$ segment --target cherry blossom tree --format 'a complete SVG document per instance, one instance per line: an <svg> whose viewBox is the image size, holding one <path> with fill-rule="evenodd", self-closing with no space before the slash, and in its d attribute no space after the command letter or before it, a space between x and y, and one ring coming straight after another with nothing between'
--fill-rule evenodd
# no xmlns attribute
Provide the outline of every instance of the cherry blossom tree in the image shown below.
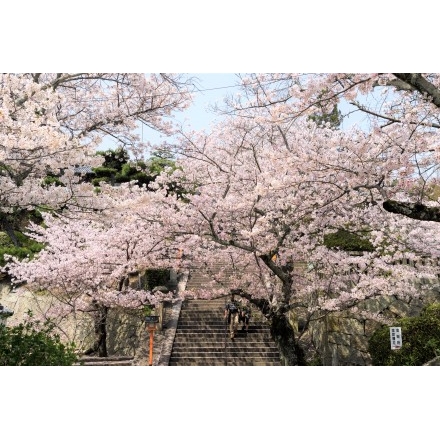
<svg viewBox="0 0 440 440"><path fill-rule="evenodd" d="M438 131L440 127L439 113L440 103L440 76L436 73L411 73L335 74L253 74L242 77L243 93L242 97L230 99L228 113L248 117L258 109L260 117L273 122L282 135L287 132L295 120L299 118L330 114L342 102L350 103L351 107L343 117L355 113L363 116L361 124L364 131L370 135L381 132L384 150L383 154L397 154L401 161L401 166L395 169L395 189L389 194L384 194L383 206L387 211L426 221L438 221L437 206L437 195L433 188L438 188ZM393 144L401 146L393 151L388 147Z"/></svg>
<svg viewBox="0 0 440 440"><path fill-rule="evenodd" d="M87 201L99 210L87 217L76 208L77 200L69 207L75 219L47 219L48 229L34 229L49 246L36 260L10 266L11 273L32 285L41 286L72 301L76 294L97 312L121 301L135 305L155 300L121 288L127 273L134 268L173 264L171 256L180 248L183 252L182 266L205 268L213 274L213 282L189 294L209 299L224 294L231 288L254 303L270 320L272 331L288 364L306 364L301 338L305 335L295 327L292 317L301 315L307 322L321 319L331 311L350 310L366 318L383 319L363 307L364 300L385 295L400 298L415 298L433 287L426 280L436 281L437 263L440 253L438 222L420 222L421 215L395 215L399 206L414 212L413 205L428 210L437 208L438 132L439 125L436 92L439 76L424 74L332 74L310 75L288 74L252 75L243 77L243 94L229 101L228 116L209 133L182 133L174 149L179 159L174 173L162 173L151 186L155 193L139 188L127 195L130 185L117 189L102 185L102 190ZM348 130L337 129L334 116L342 99L351 102L356 111L365 115L365 122ZM73 123L59 131L72 134L72 139L88 139L92 146L105 123L84 124L82 113L68 113L82 121L81 129ZM342 231L367 244L358 253L330 245L327 238ZM116 264L112 277L96 269L102 263ZM118 123L113 135L132 141L126 129L119 131ZM89 276L80 277L84 266L91 266L90 261L96 261ZM163 189L171 187L181 188L179 197ZM412 260L412 265L395 264L403 259ZM230 282L224 284L221 276L227 274ZM68 244L62 244L65 236L70 236ZM103 323L102 314L94 322ZM67 235L62 228L72 228Z"/></svg>
<svg viewBox="0 0 440 440"><path fill-rule="evenodd" d="M112 205L105 210L92 213L77 212L74 216L44 214L44 226L32 224L30 236L36 240L45 244L45 248L32 260L19 261L16 259L7 266L15 284L26 283L22 288L51 297L52 301L48 307L41 310L42 317L57 323L58 330L63 328L63 322L73 316L80 320L82 316L92 316L95 338L95 342L88 352L96 353L100 356L107 356L107 317L110 309L129 310L141 310L144 305L158 305L160 301L173 299L173 292L147 291L140 286L130 284L130 275L141 274L144 269L152 268L169 267L167 253L171 247L158 220L160 204L155 200L164 198L159 192L154 193L134 185L124 184L116 190L108 185L101 186L103 193L107 190L115 196Z"/></svg>
<svg viewBox="0 0 440 440"><path fill-rule="evenodd" d="M187 190L187 203L176 207L175 236L179 237L190 264L209 267L220 261L236 268L235 288L260 308L271 321L273 332L280 344L285 359L290 363L304 363L304 354L288 317L289 311L305 310L307 320L320 319L326 312L350 308L366 317L381 319L361 309L361 301L383 295L406 298L418 296L433 286L415 281L421 278L435 280L439 255L438 224L423 225L409 216L396 216L384 209L392 199L408 203L411 198L427 198L427 179L434 182L437 168L437 108L417 91L404 89L396 76L388 75L256 75L244 79L245 101L240 98L230 102L229 112L233 117L228 118L211 133L182 134L178 152L182 158L179 171L173 174ZM336 129L330 124L315 123L312 117L331 113L341 98L350 100L369 117L368 125L345 131ZM344 229L369 241L372 249L358 256L340 249L329 249L325 244L325 236ZM382 87L381 116L355 99L372 92L376 87ZM221 293L209 287L190 293L208 298ZM415 266L394 264L404 258L411 260ZM298 265L306 261L306 270L298 271Z"/></svg>
<svg viewBox="0 0 440 440"><path fill-rule="evenodd" d="M57 210L71 206L78 206L92 210L94 201L92 186L81 182L74 174L74 166L98 166L104 158L96 155L96 150L106 136L136 157L141 157L148 143L142 143L137 130L140 123L165 133L170 133L173 129L172 118L173 112L183 110L191 102L190 81L178 75L156 74L92 73L27 73L23 74L1 74L0 79L0 227L7 232L15 244L20 244L13 231L25 213L35 210ZM42 182L47 175L60 175L61 185L46 185Z"/></svg>
<svg viewBox="0 0 440 440"><path fill-rule="evenodd" d="M44 227L32 225L32 237L45 244L46 248L35 261L10 264L10 273L20 282L26 282L28 288L43 289L58 300L45 314L47 318L56 316L60 319L78 311L89 312L94 315L96 342L94 349L101 355L106 355L106 320L109 307L138 307L142 304L155 303L159 296L133 290L126 282L129 272L150 266L154 249L160 248L160 233L152 238L153 228L144 234L143 230L127 219L132 215L140 215L135 203L129 208L123 204L134 196L134 190L104 186L97 190L73 172L77 166L96 167L105 159L96 152L104 138L109 138L134 159L143 159L149 145L139 137L139 123L167 134L173 133L172 113L185 109L191 102L191 79L173 74L78 73L2 74L0 79L0 228L7 232L16 247L20 244L14 230L27 225L30 212L43 213ZM47 184L46 176L58 176L57 184Z"/></svg>

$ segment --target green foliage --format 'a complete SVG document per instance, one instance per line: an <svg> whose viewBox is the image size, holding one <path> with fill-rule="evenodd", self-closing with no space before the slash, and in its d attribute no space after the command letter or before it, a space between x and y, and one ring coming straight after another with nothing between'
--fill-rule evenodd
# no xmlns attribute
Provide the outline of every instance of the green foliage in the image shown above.
<svg viewBox="0 0 440 440"><path fill-rule="evenodd" d="M59 177L51 175L47 175L43 180L42 185L43 187L47 187L51 185L60 186L66 186L60 181Z"/></svg>
<svg viewBox="0 0 440 440"><path fill-rule="evenodd" d="M173 172L176 168L175 162L170 158L163 157L157 156L153 156L150 161L149 166L149 173L155 176L159 175L161 172L168 168Z"/></svg>
<svg viewBox="0 0 440 440"><path fill-rule="evenodd" d="M397 350L391 350L389 328L388 326L384 326L374 332L369 341L369 351L372 358L373 365L384 366L420 366L440 355L440 303L436 303L426 307L418 317L402 318L392 325L396 327L401 327L402 333L402 347Z"/></svg>
<svg viewBox="0 0 440 440"><path fill-rule="evenodd" d="M122 166L121 172L121 176L126 177L127 177L140 172L145 172L147 168L146 164L142 161L138 161L134 163L127 163Z"/></svg>
<svg viewBox="0 0 440 440"><path fill-rule="evenodd" d="M107 168L114 169L119 172L121 171L123 165L130 160L128 152L121 148L117 148L116 150L112 150L100 151L97 154L104 157L104 162L102 165L103 168Z"/></svg>
<svg viewBox="0 0 440 440"><path fill-rule="evenodd" d="M7 234L6 232L0 232L0 247L6 246L10 246L12 244L11 240Z"/></svg>
<svg viewBox="0 0 440 440"><path fill-rule="evenodd" d="M42 250L45 245L36 241L31 239L27 236L21 232L15 231L15 234L21 244L19 247L15 246L5 232L0 232L0 266L4 266L6 263L5 259L5 255L9 255L14 256L20 259L28 258L33 258L35 254Z"/></svg>
<svg viewBox="0 0 440 440"><path fill-rule="evenodd" d="M153 313L155 309L154 306L150 305L144 305L143 308L143 315L144 317L151 316Z"/></svg>
<svg viewBox="0 0 440 440"><path fill-rule="evenodd" d="M307 361L307 366L323 366L323 362L321 358L318 354L315 354L311 359Z"/></svg>
<svg viewBox="0 0 440 440"><path fill-rule="evenodd" d="M127 163L123 165L120 173L118 173L115 177L116 182L127 182L135 180L138 182L138 185L147 185L153 181L154 177L144 171L148 168L143 161L139 161L134 163Z"/></svg>
<svg viewBox="0 0 440 440"><path fill-rule="evenodd" d="M97 178L103 178L101 177L111 178L115 176L115 174L119 171L115 168L113 168L101 166L101 167L92 168Z"/></svg>
<svg viewBox="0 0 440 440"><path fill-rule="evenodd" d="M309 119L313 121L318 125L323 125L328 124L334 128L339 128L342 121L342 113L338 109L337 105L335 105L331 112L320 111L309 117Z"/></svg>
<svg viewBox="0 0 440 440"><path fill-rule="evenodd" d="M327 234L324 237L324 245L329 248L335 248L340 249L346 251L365 251L370 252L374 250L374 248L370 241L366 237L366 233L355 233L342 229L341 229L336 232Z"/></svg>
<svg viewBox="0 0 440 440"><path fill-rule="evenodd" d="M102 181L103 182L110 183L111 181L112 180L108 177L101 177L97 178L93 178L92 180L92 184L96 187L98 187Z"/></svg>
<svg viewBox="0 0 440 440"><path fill-rule="evenodd" d="M105 160L102 166L93 169L95 176L92 180L92 184L97 188L101 182L113 183L120 183L136 181L138 186L147 186L155 180L156 176L167 169L173 172L176 168L175 162L171 156L164 153L159 153L153 154L147 162L141 160L131 161L128 154L125 150L119 148L116 150L109 150L102 152L98 152L99 155L104 156ZM175 183L167 186L168 193L175 193L179 195L183 192Z"/></svg>
<svg viewBox="0 0 440 440"><path fill-rule="evenodd" d="M60 341L60 337L53 332L53 326L49 321L40 326L36 323L30 322L26 322L14 327L10 327L0 326L0 366L68 366L73 364L78 361L74 344L64 344Z"/></svg>

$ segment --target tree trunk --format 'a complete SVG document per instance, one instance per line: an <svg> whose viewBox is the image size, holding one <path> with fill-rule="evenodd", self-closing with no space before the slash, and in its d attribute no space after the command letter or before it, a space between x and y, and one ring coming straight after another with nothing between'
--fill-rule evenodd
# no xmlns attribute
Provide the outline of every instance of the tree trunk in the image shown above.
<svg viewBox="0 0 440 440"><path fill-rule="evenodd" d="M296 340L294 330L287 318L286 313L274 314L271 318L271 332L272 336L277 343L282 357L284 360L286 365L295 365L304 366L306 365L305 354L303 350Z"/></svg>
<svg viewBox="0 0 440 440"><path fill-rule="evenodd" d="M108 357L107 348L107 334L106 327L108 312L108 307L97 305L97 311L93 314L94 324L95 341L92 348L89 349L84 352L85 355L98 355L98 357Z"/></svg>
<svg viewBox="0 0 440 440"><path fill-rule="evenodd" d="M282 282L282 295L278 299L278 303L275 307L271 306L267 300L250 299L270 321L272 338L276 341L282 357L286 365L306 365L305 354L295 337L295 331L288 319L289 308L289 304L293 289L292 281L293 267L293 262L283 267L278 267L270 255L262 255L261 259L278 279Z"/></svg>
<svg viewBox="0 0 440 440"><path fill-rule="evenodd" d="M106 307L100 306L97 313L95 317L95 332L97 348L98 356L101 357L108 357L107 348L107 334L106 327L108 312L108 308Z"/></svg>

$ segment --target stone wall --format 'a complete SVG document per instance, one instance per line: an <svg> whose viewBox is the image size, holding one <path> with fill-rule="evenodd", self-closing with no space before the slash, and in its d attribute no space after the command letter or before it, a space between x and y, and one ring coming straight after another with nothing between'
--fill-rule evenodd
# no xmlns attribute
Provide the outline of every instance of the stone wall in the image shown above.
<svg viewBox="0 0 440 440"><path fill-rule="evenodd" d="M345 311L331 313L325 318L308 326L309 335L323 360L323 365L344 366L356 365L361 366L371 365L371 358L368 352L368 341L374 331L381 326L376 321L368 320ZM440 292L434 288L431 293L422 299L414 299L405 301L391 297L382 297L366 300L358 306L373 313L379 313L385 317L393 320L403 317L417 316L425 305L440 300Z"/></svg>
<svg viewBox="0 0 440 440"><path fill-rule="evenodd" d="M113 355L136 356L145 332L142 316L139 312L122 310L109 310L107 330L108 354ZM27 311L30 310L36 313L40 312L44 313L54 301L52 297L34 293L20 288L19 292L13 289L7 280L3 278L0 282L0 303L15 313L7 319L7 326L17 325L27 317ZM93 324L89 315L83 313L78 314L62 321L60 326L63 341L73 341L80 351L85 350L93 344Z"/></svg>
<svg viewBox="0 0 440 440"><path fill-rule="evenodd" d="M374 331L379 327L378 323L371 320L367 320L346 311L329 314L326 318L309 325L307 331L309 339L320 354L324 365L335 365L348 366L353 365L364 366L371 365L371 359L368 352L368 340ZM141 316L134 311L111 310L109 314L108 323L108 349L109 355L135 356L144 349L146 331ZM433 289L431 294L422 299L413 299L407 302L390 297L382 297L365 301L358 305L373 313L381 313L386 317L395 319L405 316L417 316L425 304L440 300L440 294L438 290ZM0 303L14 311L14 315L7 319L7 325L16 325L26 317L27 310L45 310L50 302L51 298L40 295L35 295L28 291L19 294L11 288L10 284L5 279L0 281ZM88 348L93 342L93 327L90 318L83 314L64 322L62 326L66 340L73 340L80 349ZM187 279L178 281L184 283Z"/></svg>

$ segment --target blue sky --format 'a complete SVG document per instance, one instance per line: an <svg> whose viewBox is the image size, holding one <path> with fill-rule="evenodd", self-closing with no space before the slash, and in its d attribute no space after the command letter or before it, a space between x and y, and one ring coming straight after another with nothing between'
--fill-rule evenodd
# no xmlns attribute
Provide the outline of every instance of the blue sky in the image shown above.
<svg viewBox="0 0 440 440"><path fill-rule="evenodd" d="M192 105L186 111L174 114L176 121L183 124L185 130L193 129L198 130L209 129L209 126L214 123L217 117L209 108L210 105L218 104L222 104L224 97L227 95L238 91L238 87L234 86L237 82L236 74L232 73L192 73L188 75L198 78L197 84L199 91L194 94L194 100ZM152 143L164 141L167 137L145 127L143 128L143 139Z"/></svg>
<svg viewBox="0 0 440 440"><path fill-rule="evenodd" d="M221 105L225 96L238 91L236 84L238 80L235 73L189 73L188 76L194 77L198 78L197 85L198 91L194 93L194 99L192 104L188 109L183 112L175 113L175 120L183 125L185 130L198 130L209 129L210 125L214 123L218 116L211 111L208 107L217 103ZM169 139L168 137L157 132L145 126L138 131L144 143L148 141L153 144L157 144ZM104 141L100 149L113 149L117 146L110 140Z"/></svg>
<svg viewBox="0 0 440 440"><path fill-rule="evenodd" d="M224 97L238 91L236 84L238 80L236 74L232 73L209 73L197 74L192 74L200 80L200 92L194 93L194 103L184 114L178 116L178 120L188 119L193 129L199 129L208 128L209 124L213 122L216 117L207 107L216 103L222 104Z"/></svg>
<svg viewBox="0 0 440 440"><path fill-rule="evenodd" d="M215 104L221 105L226 96L237 92L239 89L237 85L238 79L235 73L188 73L187 75L198 79L197 84L199 91L194 93L194 100L191 106L183 112L175 113L175 120L183 125L184 130L209 130L210 125L220 118L209 107ZM167 140L172 140L168 136L161 134L145 126L138 130L142 140L154 144L159 144ZM361 115L357 112L344 119L342 128L347 129L356 123L360 123L360 119ZM340 106L341 112L346 113L355 108L346 103ZM109 148L114 149L116 146L110 139L108 142L104 142L101 149L105 149Z"/></svg>
<svg viewBox="0 0 440 440"><path fill-rule="evenodd" d="M199 80L198 84L200 91L195 93L193 104L184 112L175 115L177 121L183 123L186 130L192 129L197 130L209 129L209 126L214 123L218 116L213 113L208 107L217 103L221 105L225 96L237 92L239 88L236 85L238 79L235 73L192 73L187 75L197 77ZM160 142L166 139L166 137L148 128L144 127L143 138L152 142ZM342 128L347 129L356 123L360 123L362 115L358 112L345 117ZM341 103L340 108L344 114L355 108L347 103Z"/></svg>

